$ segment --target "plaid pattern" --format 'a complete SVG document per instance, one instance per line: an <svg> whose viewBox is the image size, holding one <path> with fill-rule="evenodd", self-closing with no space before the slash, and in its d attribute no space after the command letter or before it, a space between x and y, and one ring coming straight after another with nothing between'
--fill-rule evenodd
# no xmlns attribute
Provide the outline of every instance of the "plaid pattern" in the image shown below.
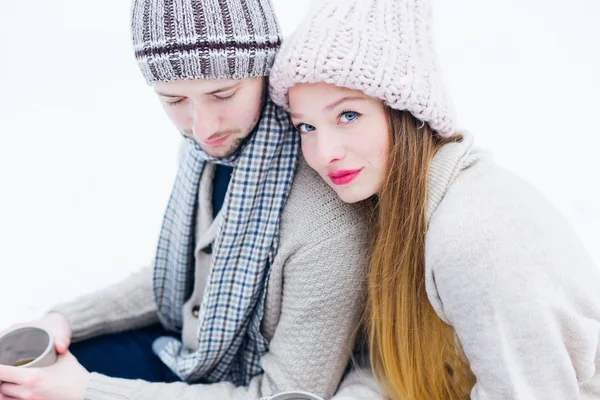
<svg viewBox="0 0 600 400"><path fill-rule="evenodd" d="M263 372L258 362L269 346L260 333L269 270L278 248L280 216L290 189L299 154L299 136L292 130L288 115L268 99L260 122L243 149L227 159L217 160L209 156L191 139L188 148L180 167L164 218L155 260L154 291L160 321L168 329L180 331L183 323L182 306L192 290L194 267L194 231L200 178L205 162L216 162L235 167L223 207L224 216L215 243L212 259L210 277L200 306L197 351L188 351L178 339L162 338L155 342L154 349L164 363L183 379L189 382L215 382L227 380L237 385L248 385L251 378Z"/></svg>

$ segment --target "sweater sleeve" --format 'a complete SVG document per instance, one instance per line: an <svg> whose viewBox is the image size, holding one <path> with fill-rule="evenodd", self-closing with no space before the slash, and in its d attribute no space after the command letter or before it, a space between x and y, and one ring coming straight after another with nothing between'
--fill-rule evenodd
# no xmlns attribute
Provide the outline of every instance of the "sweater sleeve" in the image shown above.
<svg viewBox="0 0 600 400"><path fill-rule="evenodd" d="M599 271L591 261L577 236L558 212L538 193L523 182L510 178L470 184L462 188L460 183L448 194L432 219L427 236L426 253L429 298L439 316L453 327L476 379L471 395L472 400L529 399L558 400L581 398L585 386L595 375L595 364L599 359L600 321Z"/></svg>
<svg viewBox="0 0 600 400"><path fill-rule="evenodd" d="M151 266L147 266L119 283L83 296L73 301L57 305L49 311L63 314L69 322L73 334L72 341L77 342L104 334L114 333L144 327L158 322L157 311L154 300L152 284L153 270Z"/></svg>
<svg viewBox="0 0 600 400"><path fill-rule="evenodd" d="M231 397L231 389L216 387L210 390L203 390L200 385L188 385L184 383L174 383L166 384L110 378L100 374L92 374L92 378L87 390L84 400L125 399L159 399L150 390L159 390L159 394L171 396L177 399L229 399L238 397ZM330 400L388 400L369 369L360 368L352 371L345 377L336 393ZM254 395L247 390L245 399L259 399L259 397L251 397ZM145 391L143 396L135 391L140 390ZM115 392L119 392L121 397L116 396Z"/></svg>
<svg viewBox="0 0 600 400"><path fill-rule="evenodd" d="M93 374L86 391L85 399L90 400L142 399L146 400L179 399L217 399L238 400L257 399L275 393L292 390L301 390L314 393L329 400L337 389L352 352L352 342L364 304L364 277L365 247L353 245L337 250L334 245L341 238L351 244L361 239L358 230L348 229L356 235L329 235L332 239L303 246L290 256L285 263L280 318L269 345L269 351L260 359L264 373L253 378L248 387L236 387L228 382L210 384L150 383L138 380L124 380ZM365 397L351 397L347 390L345 399L360 399ZM359 386L361 381L355 380L352 384Z"/></svg>

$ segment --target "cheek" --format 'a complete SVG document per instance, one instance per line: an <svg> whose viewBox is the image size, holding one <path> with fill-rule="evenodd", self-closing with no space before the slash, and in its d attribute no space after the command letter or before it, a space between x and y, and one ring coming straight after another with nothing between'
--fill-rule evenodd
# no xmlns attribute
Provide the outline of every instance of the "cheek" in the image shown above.
<svg viewBox="0 0 600 400"><path fill-rule="evenodd" d="M260 116L262 103L261 92L254 90L247 93L241 93L235 96L231 99L222 103L219 108L218 113L223 120L228 129L232 129L245 130L252 124L256 123Z"/></svg>
<svg viewBox="0 0 600 400"><path fill-rule="evenodd" d="M376 156L377 164L380 168L385 168L389 154L389 137L387 129L380 135L376 135L373 139L371 152Z"/></svg>
<svg viewBox="0 0 600 400"><path fill-rule="evenodd" d="M379 135L373 130L359 130L361 131L356 131L351 140L347 143L349 151L361 159L368 162L370 164L377 165L383 162L387 159L389 145L387 135Z"/></svg>
<svg viewBox="0 0 600 400"><path fill-rule="evenodd" d="M224 104L219 107L218 114L221 118L223 122L223 129L232 129L241 130L253 122L257 116L256 109L246 104L233 102L229 104Z"/></svg>
<svg viewBox="0 0 600 400"><path fill-rule="evenodd" d="M389 153L389 144L390 140L389 129L386 122L382 118L372 125L374 129L370 130L369 141L364 143L365 147L364 148L368 150L369 156L373 163L379 167L385 166Z"/></svg>
<svg viewBox="0 0 600 400"><path fill-rule="evenodd" d="M169 118L175 125L179 130L189 130L192 124L191 122L191 118L187 110L187 106L184 104L176 106L171 106L163 104L163 108Z"/></svg>
<svg viewBox="0 0 600 400"><path fill-rule="evenodd" d="M301 140L301 144L303 155L305 159L311 168L318 171L320 166L317 162L318 157L317 156L317 150L314 145L314 141L310 140L310 138L302 137Z"/></svg>

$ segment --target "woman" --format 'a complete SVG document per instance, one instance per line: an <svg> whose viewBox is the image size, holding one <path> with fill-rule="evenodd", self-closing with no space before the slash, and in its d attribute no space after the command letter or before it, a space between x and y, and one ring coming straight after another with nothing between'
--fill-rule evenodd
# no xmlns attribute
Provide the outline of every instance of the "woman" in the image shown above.
<svg viewBox="0 0 600 400"><path fill-rule="evenodd" d="M441 82L432 40L430 3L425 0L331 0L319 3L282 48L271 74L271 95L275 102L289 109L293 121L301 135L303 152L308 164L349 204L374 197L376 208L369 276L369 339L373 368L392 399L600 399L600 273L571 227L540 193L520 178L494 164L490 155L474 146L471 134L455 130L451 103Z"/></svg>

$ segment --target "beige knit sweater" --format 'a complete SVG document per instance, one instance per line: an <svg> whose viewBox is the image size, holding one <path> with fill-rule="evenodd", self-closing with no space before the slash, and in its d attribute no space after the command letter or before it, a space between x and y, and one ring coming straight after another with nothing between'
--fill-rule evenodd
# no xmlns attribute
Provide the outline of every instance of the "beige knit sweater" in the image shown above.
<svg viewBox="0 0 600 400"><path fill-rule="evenodd" d="M472 137L466 133L463 142L445 145L434 157L429 174L428 213L430 223L426 236L426 283L428 298L438 315L454 328L477 380L470 396L474 400L538 399L543 400L600 399L600 270L593 263L574 231L556 209L528 183L494 164L489 154L474 147ZM86 399L255 399L278 390L301 389L315 392L327 398L335 391L347 360L350 334L354 329L363 299L363 273L366 232L363 224L366 210L341 204L330 189L302 163L300 167L282 221L280 253L270 281L263 329L270 341L270 351L262 360L265 373L253 380L249 388L235 388L226 383L209 385L157 384L109 378L94 374L86 393ZM156 321L149 269L125 282L60 308L70 319L76 339L142 326ZM371 378L356 372L347 377L336 395L335 400L382 399Z"/></svg>
<svg viewBox="0 0 600 400"><path fill-rule="evenodd" d="M279 391L304 390L330 399L338 387L352 350L352 339L364 306L366 253L368 242L366 223L368 211L363 205L348 205L340 201L335 193L301 159L281 220L279 251L274 261L269 281L262 330L269 343L269 352L260 360L265 373L254 378L248 387L236 387L227 382L213 384L157 383L113 378L94 373L86 390L85 399L92 400L127 399L163 400L168 399L256 399ZM73 340L78 341L104 334L138 328L158 322L152 289L152 268L147 267L118 284L53 308L67 316L73 331ZM359 377L356 372L341 389L342 398L370 400L380 398L371 379ZM194 294L184 307L184 344L194 347L193 333L198 321L190 311L192 301L201 299L206 279L196 279ZM204 222L197 240L210 243L214 237L214 229ZM210 259L201 252L204 243L196 248L196 276ZM209 198L211 180L203 176L199 195ZM210 201L202 201L203 206L198 215L210 216ZM204 174L212 174L212 168L206 168Z"/></svg>
<svg viewBox="0 0 600 400"><path fill-rule="evenodd" d="M430 169L428 208L430 218L425 247L426 274L425 279L428 298L439 317L454 328L476 380L470 396L471 400L551 400L600 399L600 270L592 261L578 236L563 216L529 183L495 164L488 153L474 147L472 137L466 133L463 142L445 145L436 155Z"/></svg>

